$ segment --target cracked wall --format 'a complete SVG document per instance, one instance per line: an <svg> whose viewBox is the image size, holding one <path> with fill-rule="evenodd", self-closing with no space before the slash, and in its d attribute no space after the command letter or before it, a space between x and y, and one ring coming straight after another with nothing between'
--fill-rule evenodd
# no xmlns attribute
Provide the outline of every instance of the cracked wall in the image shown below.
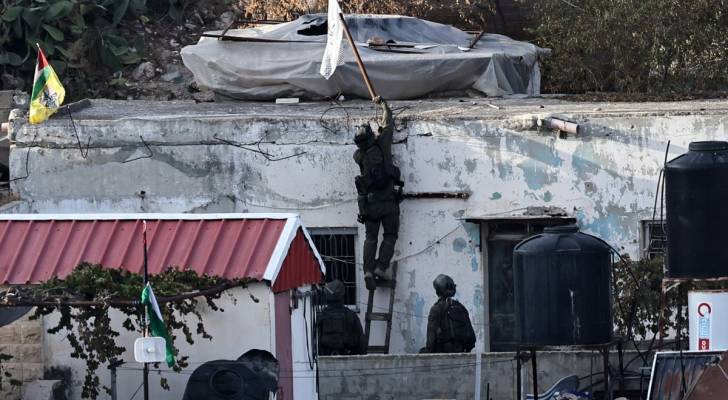
<svg viewBox="0 0 728 400"><path fill-rule="evenodd" d="M668 140L672 140L669 159L686 151L689 141L725 138L728 113L610 113L571 113L585 128L579 137L558 138L552 133L528 129L536 113L514 114L498 119L458 115L457 104L443 114L416 113L399 122L394 153L409 192L471 191L470 200L436 199L405 200L401 208L401 231L394 258L400 260L391 351L413 353L424 347L427 312L436 299L431 282L438 273L449 273L458 284L458 298L468 307L481 340L485 321L484 300L488 294L483 272L478 226L463 221L467 217L517 214L527 207L547 205L563 208L576 217L583 230L597 235L634 257L639 254L640 220L651 218L657 179ZM336 109L324 118L320 111L287 115L284 109L252 115L235 115L231 113L156 115L104 119L80 118L76 123L81 138L91 138L87 157L83 158L67 119L55 119L41 126L15 125L16 144L11 153L11 175L18 179L13 186L30 212L51 213L122 212L299 212L308 227L358 227L360 249L364 228L356 223L354 176L359 172L351 157L355 149L351 141L352 128L374 112L352 108L348 111ZM359 287L360 308L365 309L366 291ZM384 294L379 292L377 307L385 306ZM560 110L568 114L569 104Z"/></svg>

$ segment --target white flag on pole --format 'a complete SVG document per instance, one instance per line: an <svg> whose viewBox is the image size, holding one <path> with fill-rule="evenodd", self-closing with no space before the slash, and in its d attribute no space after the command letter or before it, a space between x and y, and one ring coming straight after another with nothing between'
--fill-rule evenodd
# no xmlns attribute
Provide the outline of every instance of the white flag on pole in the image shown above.
<svg viewBox="0 0 728 400"><path fill-rule="evenodd" d="M328 34L326 48L322 60L320 72L327 80L331 77L338 66L343 64L343 41L344 29L340 17L341 10L337 0L329 0L328 9Z"/></svg>

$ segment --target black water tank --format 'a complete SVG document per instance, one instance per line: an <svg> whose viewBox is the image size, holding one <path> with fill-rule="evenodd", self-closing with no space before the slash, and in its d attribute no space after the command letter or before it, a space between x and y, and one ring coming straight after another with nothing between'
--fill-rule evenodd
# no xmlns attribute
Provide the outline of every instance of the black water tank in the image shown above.
<svg viewBox="0 0 728 400"><path fill-rule="evenodd" d="M665 186L668 248L667 259L668 276L675 278L712 278L728 276L728 237L725 233L725 229L728 224L728 142L715 141L689 143L689 152L668 162L665 171Z"/></svg>
<svg viewBox="0 0 728 400"><path fill-rule="evenodd" d="M514 251L514 271L516 311L516 335L519 343L525 345L578 345L607 343L611 340L613 330L611 300L611 255L609 246L599 239L583 233L574 225L545 228L544 233L529 238L518 244Z"/></svg>

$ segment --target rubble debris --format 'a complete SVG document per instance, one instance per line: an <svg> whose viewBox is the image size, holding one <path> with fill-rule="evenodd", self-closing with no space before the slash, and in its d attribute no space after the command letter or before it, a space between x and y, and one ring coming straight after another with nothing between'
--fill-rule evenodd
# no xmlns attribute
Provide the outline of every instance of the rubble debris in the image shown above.
<svg viewBox="0 0 728 400"><path fill-rule="evenodd" d="M216 101L215 100L215 96L214 92L207 90L203 91L197 92L192 95L192 96L195 101L199 103L212 102Z"/></svg>
<svg viewBox="0 0 728 400"><path fill-rule="evenodd" d="M147 61L142 63L133 71L132 75L133 79L138 81L152 79L156 74L155 67L152 62Z"/></svg>
<svg viewBox="0 0 728 400"><path fill-rule="evenodd" d="M300 100L299 98L279 98L277 99L276 100L276 104L297 104L301 101Z"/></svg>

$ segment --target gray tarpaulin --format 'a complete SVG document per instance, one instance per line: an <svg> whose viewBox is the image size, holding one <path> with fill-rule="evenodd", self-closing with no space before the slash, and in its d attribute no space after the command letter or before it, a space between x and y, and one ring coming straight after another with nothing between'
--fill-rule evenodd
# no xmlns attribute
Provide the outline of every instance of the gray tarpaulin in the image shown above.
<svg viewBox="0 0 728 400"><path fill-rule="evenodd" d="M346 19L377 93L388 99L412 99L439 92L475 89L489 96L499 96L517 94L540 95L540 74L537 55L545 50L528 43L516 41L502 35L485 34L472 50L467 50L474 36L453 27L410 17L373 15L348 15ZM182 56L185 66L192 71L199 86L209 88L221 94L245 100L272 100L285 97L321 98L339 95L367 98L368 94L349 45L344 45L345 64L338 67L331 79L327 81L319 73L326 40L326 14L304 15L295 21L267 27L228 31L225 35L279 41L275 42L237 42L204 37L195 45L182 48ZM388 49L411 53L383 52L368 48L366 44L372 37L414 47L392 47Z"/></svg>

